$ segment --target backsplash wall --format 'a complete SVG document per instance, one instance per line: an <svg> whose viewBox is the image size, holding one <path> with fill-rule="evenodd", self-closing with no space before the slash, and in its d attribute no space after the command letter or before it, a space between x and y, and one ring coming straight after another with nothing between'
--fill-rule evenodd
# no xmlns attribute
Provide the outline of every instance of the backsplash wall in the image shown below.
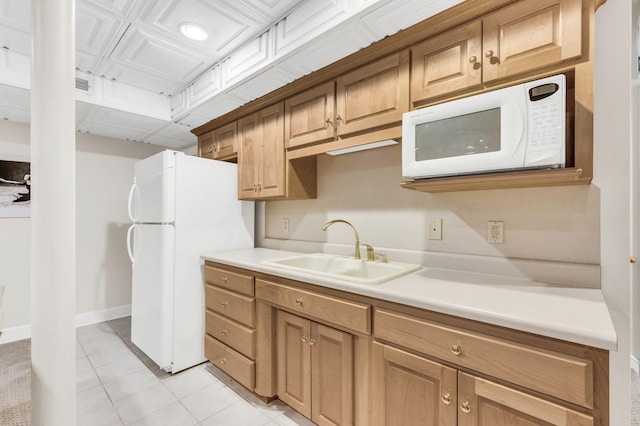
<svg viewBox="0 0 640 426"><path fill-rule="evenodd" d="M593 185L541 188L477 191L430 194L401 188L401 146L388 147L333 157L326 155L318 156L318 198L314 200L266 202L264 208L264 235L267 240L284 242L353 243L353 232L346 226L337 223L326 232L321 231L323 224L332 219L346 219L357 228L362 243L370 244L382 251L386 249L399 249L438 254L454 254L599 265L600 255L599 190ZM487 221L504 221L505 232L504 244L491 244L487 242ZM432 218L442 218L443 237L441 241L427 239L427 221ZM289 218L289 232L283 231L282 218Z"/></svg>

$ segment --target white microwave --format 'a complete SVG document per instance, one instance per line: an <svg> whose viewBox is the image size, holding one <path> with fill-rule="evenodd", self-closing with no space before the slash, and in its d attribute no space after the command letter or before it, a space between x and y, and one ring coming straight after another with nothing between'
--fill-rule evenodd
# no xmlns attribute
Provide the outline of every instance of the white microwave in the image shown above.
<svg viewBox="0 0 640 426"><path fill-rule="evenodd" d="M402 114L402 172L404 177L414 179L528 169L560 168L565 166L565 110L566 98L565 75L558 75L427 107Z"/></svg>

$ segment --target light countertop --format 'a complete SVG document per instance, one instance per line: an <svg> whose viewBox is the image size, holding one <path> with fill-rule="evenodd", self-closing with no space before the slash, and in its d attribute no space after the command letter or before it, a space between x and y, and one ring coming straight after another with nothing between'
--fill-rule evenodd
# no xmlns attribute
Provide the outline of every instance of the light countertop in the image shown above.
<svg viewBox="0 0 640 426"><path fill-rule="evenodd" d="M356 284L315 275L265 265L260 262L298 255L302 253L261 248L256 248L203 254L203 259L241 268L389 301L550 337L609 350L617 350L617 337L601 289L584 288L539 282L520 278L426 267L414 273L377 285Z"/></svg>

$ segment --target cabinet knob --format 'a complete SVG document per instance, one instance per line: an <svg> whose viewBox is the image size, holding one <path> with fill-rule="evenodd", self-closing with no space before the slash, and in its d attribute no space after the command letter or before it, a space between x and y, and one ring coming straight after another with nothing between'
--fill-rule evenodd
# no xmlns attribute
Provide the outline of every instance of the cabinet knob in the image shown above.
<svg viewBox="0 0 640 426"><path fill-rule="evenodd" d="M310 338L309 340L309 344L312 346L316 343L316 339L314 338Z"/></svg>
<svg viewBox="0 0 640 426"><path fill-rule="evenodd" d="M331 126L333 124L331 120L329 120L331 119L327 117L325 121L325 123L329 126Z"/></svg>
<svg viewBox="0 0 640 426"><path fill-rule="evenodd" d="M470 403L467 400L460 405L460 410L465 413L467 414L470 413L471 409Z"/></svg>
<svg viewBox="0 0 640 426"><path fill-rule="evenodd" d="M474 56L469 57L469 63L473 64L477 62L477 58L474 54Z"/></svg>
<svg viewBox="0 0 640 426"><path fill-rule="evenodd" d="M462 350L460 346L458 345L452 345L451 347L451 351L454 355L458 356L461 354Z"/></svg>
<svg viewBox="0 0 640 426"><path fill-rule="evenodd" d="M221 358L220 360L220 364L225 364L227 360L226 358Z"/></svg>
<svg viewBox="0 0 640 426"><path fill-rule="evenodd" d="M633 263L637 263L637 261L636 257L632 257L634 256L630 257L630 263L635 264Z"/></svg>
<svg viewBox="0 0 640 426"><path fill-rule="evenodd" d="M225 276L224 276L220 278L221 283L226 284L228 282L228 278Z"/></svg>
<svg viewBox="0 0 640 426"><path fill-rule="evenodd" d="M494 55L494 51L492 50L487 50L485 53L485 57L488 58L492 58Z"/></svg>
<svg viewBox="0 0 640 426"><path fill-rule="evenodd" d="M225 308L227 307L229 302L227 301L222 301L221 304L221 306Z"/></svg>
<svg viewBox="0 0 640 426"><path fill-rule="evenodd" d="M295 301L296 304L298 305L302 305L302 298L296 298Z"/></svg>
<svg viewBox="0 0 640 426"><path fill-rule="evenodd" d="M228 334L228 330L227 329L223 329L222 328L221 333L226 336Z"/></svg>
<svg viewBox="0 0 640 426"><path fill-rule="evenodd" d="M337 122L342 120L342 118L339 114L338 116L337 114L336 119Z"/></svg>
<svg viewBox="0 0 640 426"><path fill-rule="evenodd" d="M452 401L452 399L450 393L445 393L442 397L442 402L446 405L450 405Z"/></svg>
<svg viewBox="0 0 640 426"><path fill-rule="evenodd" d="M302 342L306 342L307 341L307 337L306 336L302 336L301 339Z"/></svg>

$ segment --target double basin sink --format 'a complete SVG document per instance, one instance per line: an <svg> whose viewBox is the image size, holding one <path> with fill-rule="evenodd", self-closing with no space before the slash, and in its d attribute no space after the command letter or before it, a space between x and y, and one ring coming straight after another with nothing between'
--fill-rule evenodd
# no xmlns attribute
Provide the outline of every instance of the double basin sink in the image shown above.
<svg viewBox="0 0 640 426"><path fill-rule="evenodd" d="M305 254L267 261L263 261L262 264L273 267L345 281L354 283L375 285L382 283L419 270L422 266L408 263L396 262L371 261L356 259L352 257L323 253L315 253L311 254Z"/></svg>

